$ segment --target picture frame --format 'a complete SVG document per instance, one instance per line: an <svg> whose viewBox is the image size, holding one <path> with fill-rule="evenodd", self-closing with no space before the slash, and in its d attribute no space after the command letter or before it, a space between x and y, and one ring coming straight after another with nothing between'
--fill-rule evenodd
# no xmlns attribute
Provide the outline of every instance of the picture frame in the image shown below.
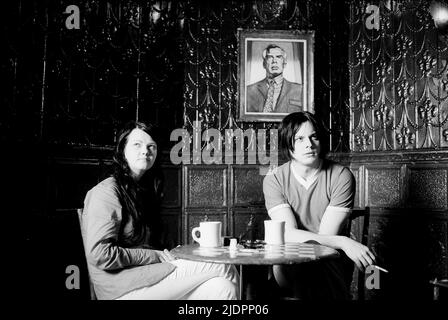
<svg viewBox="0 0 448 320"><path fill-rule="evenodd" d="M238 59L238 92L237 97L239 109L237 121L245 122L279 122L289 113L299 111L309 111L314 113L314 31L284 30L246 30L239 28L237 32L239 48Z"/></svg>

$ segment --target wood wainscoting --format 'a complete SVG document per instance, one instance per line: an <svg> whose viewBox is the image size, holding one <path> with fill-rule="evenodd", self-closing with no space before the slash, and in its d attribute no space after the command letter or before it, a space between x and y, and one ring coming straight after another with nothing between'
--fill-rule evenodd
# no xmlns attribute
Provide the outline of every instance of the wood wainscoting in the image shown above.
<svg viewBox="0 0 448 320"><path fill-rule="evenodd" d="M380 273L380 289L365 289L365 299L409 298L431 300L432 290L429 281L435 278L446 278L448 274L448 151L412 151L408 152L386 152L339 154L332 154L330 157L350 167L356 179L357 185L356 207L370 207L370 218L368 238L368 244L375 252L379 258L378 264L387 269L389 273Z"/></svg>
<svg viewBox="0 0 448 320"><path fill-rule="evenodd" d="M379 288L365 286L364 298L379 300L393 298L432 299L432 290L429 281L435 278L446 278L448 274L448 210L448 153L444 151L427 151L429 152L363 153L330 154L330 158L336 160L349 167L354 174L357 184L355 207L370 206L370 220L368 234L368 246L372 248L378 257L378 265L387 269L389 273L380 273L380 281ZM232 236L239 236L245 232L250 220L254 227L254 237L260 239L263 235L263 220L268 217L264 204L262 188L263 176L258 165L185 165L182 169L183 190L182 207L182 243L191 243L191 229L204 220L218 220L223 222L224 234Z"/></svg>

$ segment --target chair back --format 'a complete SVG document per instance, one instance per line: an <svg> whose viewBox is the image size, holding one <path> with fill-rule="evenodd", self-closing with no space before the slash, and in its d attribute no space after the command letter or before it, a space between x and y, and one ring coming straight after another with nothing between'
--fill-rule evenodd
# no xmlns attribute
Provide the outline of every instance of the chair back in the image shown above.
<svg viewBox="0 0 448 320"><path fill-rule="evenodd" d="M370 216L370 207L366 207L362 208L353 208L349 219L350 223L350 236L352 237L362 244L367 245L368 237L368 232Z"/></svg>
<svg viewBox="0 0 448 320"><path fill-rule="evenodd" d="M350 238L351 238L367 246L368 242L368 234L370 215L370 207L365 207L363 208L353 208L352 212L350 216L349 221ZM358 300L365 300L365 277L364 273L359 270L355 267L352 284L351 287L351 291L355 293L356 296L354 298Z"/></svg>
<svg viewBox="0 0 448 320"><path fill-rule="evenodd" d="M82 207L77 210L78 219L82 238L84 254L85 258L86 256L86 261L87 269L88 271L88 265L87 258L85 250L86 246L86 240L85 231L83 223L84 216ZM92 283L90 278L90 274L88 274L89 283L90 295L91 300L97 300L96 295L94 289L93 283Z"/></svg>
<svg viewBox="0 0 448 320"><path fill-rule="evenodd" d="M439 280L436 278L429 283L433 285L433 300L448 300L448 279L443 279Z"/></svg>

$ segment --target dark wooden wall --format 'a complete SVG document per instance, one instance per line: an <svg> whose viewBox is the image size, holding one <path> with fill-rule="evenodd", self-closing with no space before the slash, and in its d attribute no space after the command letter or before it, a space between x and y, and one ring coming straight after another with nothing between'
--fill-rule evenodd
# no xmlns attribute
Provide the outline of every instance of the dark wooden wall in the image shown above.
<svg viewBox="0 0 448 320"><path fill-rule="evenodd" d="M366 2L350 3L349 69L350 75L350 153L333 155L352 168L358 184L356 206L369 206L372 210L369 232L369 245L375 249L385 267L391 272L384 276L380 290L367 290L364 295L371 299L401 298L426 299L432 295L429 280L436 278L446 278L448 274L447 230L448 212L448 151L448 94L447 79L448 45L435 28L429 12L430 1L381 1L377 3L379 10L379 29L366 27Z"/></svg>
<svg viewBox="0 0 448 320"><path fill-rule="evenodd" d="M6 156L1 159L5 173L7 205L4 209L13 226L19 230L18 238L25 249L26 264L18 268L19 287L32 286L30 295L57 298L85 298L88 294L86 283L86 274L75 209L82 207L86 192L109 174L113 148L118 128L129 119L156 122L161 128L165 139L160 141L163 172L167 179L162 215L169 237L165 240L171 248L181 240L181 170L169 162L169 134L175 128L182 127L184 70L183 5L162 1L7 1L2 15L1 36L6 59L1 61L2 92L0 96L0 141ZM69 265L77 265L81 268L82 290L66 290L65 285L65 268ZM65 12L68 5L78 5L80 12L80 29L67 29L65 22L69 15Z"/></svg>
<svg viewBox="0 0 448 320"><path fill-rule="evenodd" d="M448 156L446 152L428 151L429 152L389 153L380 153L334 154L333 157L350 167L357 181L357 193L355 205L361 207L368 206L372 209L369 224L368 244L378 256L378 264L389 270L389 274L381 273L380 290L365 290L365 298L370 299L393 299L398 297L404 299L430 299L432 293L429 281L435 278L447 278L448 254L447 248L448 234L448 218L447 214L448 200Z"/></svg>
<svg viewBox="0 0 448 320"><path fill-rule="evenodd" d="M357 206L372 206L368 243L378 252L384 266L391 271L380 290L365 291L366 298L377 299L402 296L430 299L429 279L448 276L447 264L447 146L446 49L441 48L427 11L429 1L410 2L398 11L383 1L378 2L383 20L380 31L366 31L363 26L365 2L347 1L184 1L92 1L64 2L21 1L7 4L8 16L2 19L2 35L7 59L1 62L2 92L1 96L0 140L7 153L2 159L6 179L7 219L20 229L20 238L33 269L22 267L24 285L33 282L32 294L71 299L87 297L87 291L65 289L65 266L72 264L81 265L83 278L82 288L87 288L75 209L81 207L86 191L108 174L116 131L126 120L137 119L158 123L167 135L163 143L162 166L166 181L162 214L169 235L166 240L170 247L191 241L190 229L204 219L223 220L226 234L236 236L244 232L251 219L255 224L256 237L261 237L265 212L258 164L196 165L172 165L169 156L169 132L182 126L191 132L193 120L201 120L204 127L224 129L274 129L279 124L239 122L237 100L237 28L252 29L315 30L314 71L315 110L328 131L332 157L350 166L357 180ZM81 12L81 30L65 29L65 7L77 3ZM428 106L421 97L427 82L433 93ZM413 15L417 17L406 28L393 30ZM410 67L405 75L398 77L398 71L403 64ZM414 91L398 90L405 81ZM391 59L375 59L381 51ZM410 118L399 122L402 114L405 109ZM407 39L413 39L408 45L397 45ZM385 93L394 99L382 100Z"/></svg>

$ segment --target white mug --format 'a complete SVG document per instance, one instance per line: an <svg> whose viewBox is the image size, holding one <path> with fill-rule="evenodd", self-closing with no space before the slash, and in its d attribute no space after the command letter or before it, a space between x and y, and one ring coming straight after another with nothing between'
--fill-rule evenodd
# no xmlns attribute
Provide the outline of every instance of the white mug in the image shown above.
<svg viewBox="0 0 448 320"><path fill-rule="evenodd" d="M269 245L269 244L276 245L281 245L285 243L285 221L273 220L266 220L264 221L265 233L265 243Z"/></svg>
<svg viewBox="0 0 448 320"><path fill-rule="evenodd" d="M206 221L204 222L200 222L200 226L192 229L192 236L193 240L199 243L201 247L221 247L221 234L222 226L221 222L217 221ZM199 230L200 233L200 237L197 237L196 234Z"/></svg>

